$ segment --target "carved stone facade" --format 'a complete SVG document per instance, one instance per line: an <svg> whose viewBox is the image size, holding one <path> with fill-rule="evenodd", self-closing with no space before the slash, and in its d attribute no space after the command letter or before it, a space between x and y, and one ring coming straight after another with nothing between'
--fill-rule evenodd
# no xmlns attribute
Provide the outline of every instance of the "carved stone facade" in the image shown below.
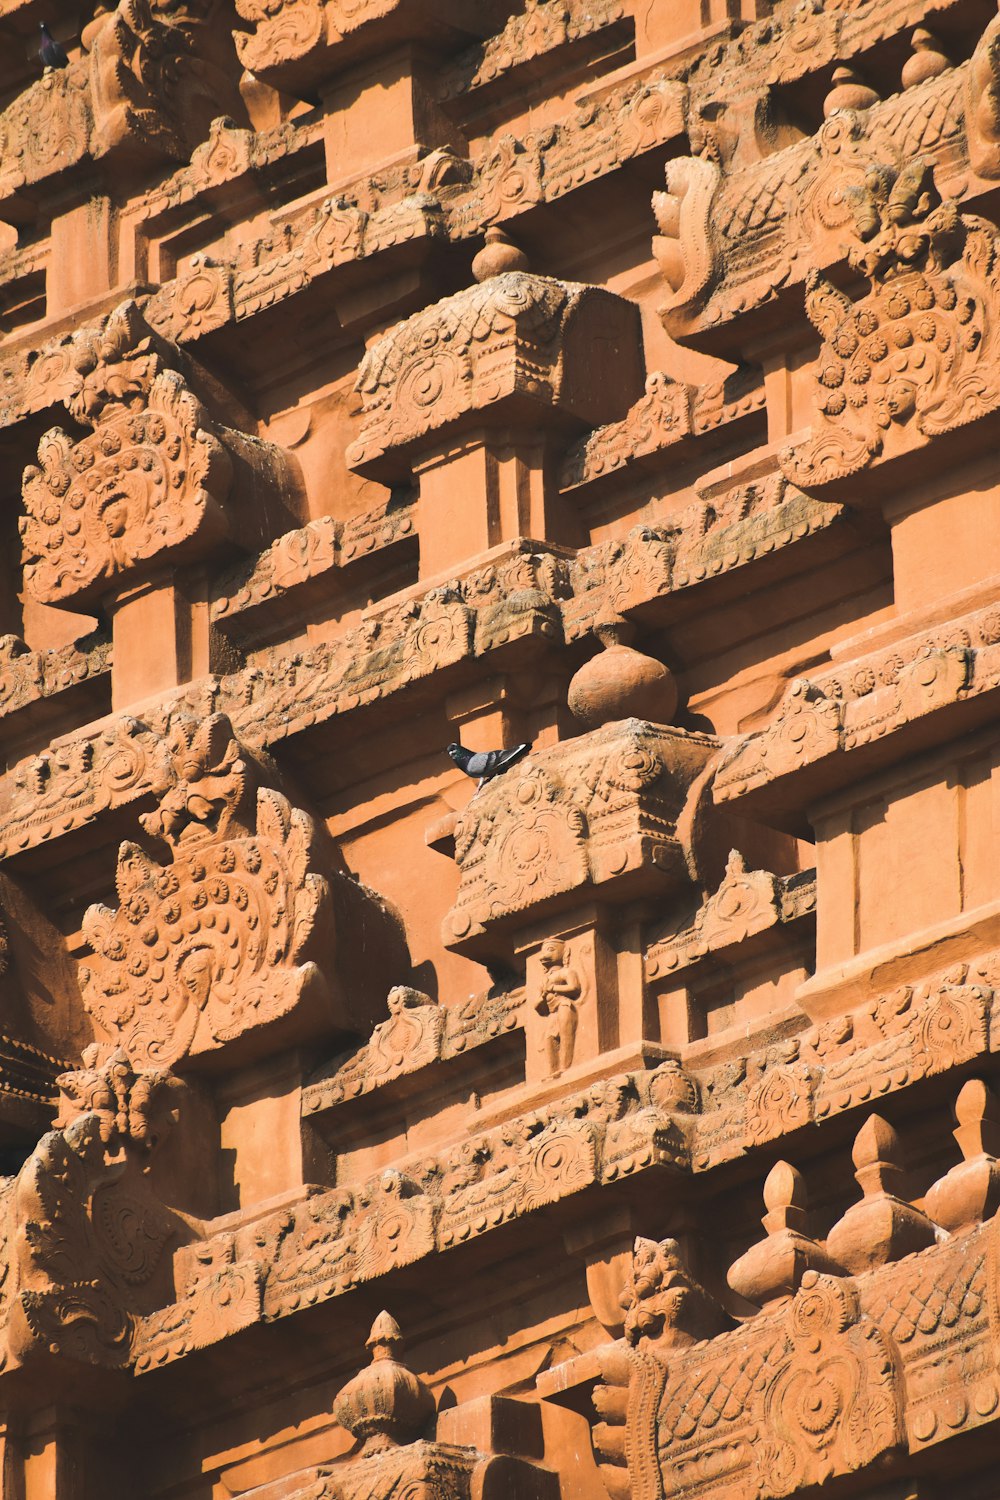
<svg viewBox="0 0 1000 1500"><path fill-rule="evenodd" d="M0 0L0 718L0 1500L804 1500L826 1490L861 1500L992 1500L1000 1384L1000 560L1000 17L989 0L388 0Z"/></svg>

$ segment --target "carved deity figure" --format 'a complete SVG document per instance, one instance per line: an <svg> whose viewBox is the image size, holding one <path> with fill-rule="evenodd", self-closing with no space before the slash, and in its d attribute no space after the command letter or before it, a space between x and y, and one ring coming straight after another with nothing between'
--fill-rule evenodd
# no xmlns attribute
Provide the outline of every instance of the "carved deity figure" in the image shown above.
<svg viewBox="0 0 1000 1500"><path fill-rule="evenodd" d="M547 1019L543 1034L543 1044L550 1076L555 1077L572 1066L578 1022L578 1009L582 994L582 986L576 971L567 964L567 946L562 940L551 938L543 943L539 956L542 972L535 1010Z"/></svg>

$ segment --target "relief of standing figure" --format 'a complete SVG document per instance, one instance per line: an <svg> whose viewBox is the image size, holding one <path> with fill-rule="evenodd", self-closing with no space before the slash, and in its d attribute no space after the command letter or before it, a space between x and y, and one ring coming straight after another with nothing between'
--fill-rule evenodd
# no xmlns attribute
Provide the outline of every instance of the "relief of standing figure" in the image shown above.
<svg viewBox="0 0 1000 1500"><path fill-rule="evenodd" d="M582 992L582 986L576 971L566 963L566 945L561 939L549 938L543 944L538 958L543 970L539 996L535 1003L536 1012L547 1018L543 1038L550 1076L555 1077L572 1065L578 1021L578 1007Z"/></svg>

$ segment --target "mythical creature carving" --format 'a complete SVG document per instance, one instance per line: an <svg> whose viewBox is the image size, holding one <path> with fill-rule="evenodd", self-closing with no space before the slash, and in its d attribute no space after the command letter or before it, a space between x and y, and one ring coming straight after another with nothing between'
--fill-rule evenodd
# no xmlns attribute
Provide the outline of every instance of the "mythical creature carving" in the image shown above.
<svg viewBox="0 0 1000 1500"><path fill-rule="evenodd" d="M686 1267L677 1240L667 1239L659 1242L639 1237L633 1247L631 1272L621 1297L621 1305L625 1314L624 1335L628 1346L664 1351L683 1348L711 1337L722 1330L725 1320L721 1308L691 1276Z"/></svg>
<svg viewBox="0 0 1000 1500"><path fill-rule="evenodd" d="M91 40L90 80L94 117L91 151L96 157L112 152L185 158L207 133L211 121L218 116L241 111L239 96L233 81L233 41L219 0L121 0Z"/></svg>
<svg viewBox="0 0 1000 1500"><path fill-rule="evenodd" d="M654 193L652 202L659 233L653 240L653 251L669 291L659 311L669 332L680 329L710 291L719 268L719 257L712 217L712 205L721 180L719 165L710 159L687 157L668 162L666 170L667 190Z"/></svg>
<svg viewBox="0 0 1000 1500"><path fill-rule="evenodd" d="M124 1053L94 1045L85 1050L83 1068L60 1076L61 1101L55 1129L43 1137L15 1181L10 1194L12 1283L6 1290L11 1354L24 1361L47 1351L87 1363L117 1367L129 1361L135 1316L172 1300L174 1292L169 1250L191 1236L186 1222L161 1201L147 1178L156 1155L178 1124L189 1090L168 1071L136 1072Z"/></svg>
<svg viewBox="0 0 1000 1500"><path fill-rule="evenodd" d="M1000 348L1000 268L996 230L985 221L960 214L954 202L941 202L927 161L919 158L898 170L872 165L862 189L853 194L855 226L859 242L850 250L849 263L868 280L871 289L856 303L814 271L807 280L806 310L824 341L816 367L816 408L811 439L783 455L783 469L795 482L813 486L848 477L880 457L890 458L935 436L975 420L1000 406L994 371Z"/></svg>
<svg viewBox="0 0 1000 1500"><path fill-rule="evenodd" d="M263 772L235 740L228 719L216 714L203 722L175 720L170 738L175 783L160 800L159 810L141 819L146 832L168 844L173 862L162 866L134 843L121 845L116 882L121 905L116 911L93 905L84 916L84 933L96 956L83 972L84 1003L104 1034L115 1038L133 1060L145 1066L162 1066L219 1049L250 1033L280 1031L292 1037L317 1026L343 1024L347 1015L334 972L338 943L337 918L353 914L362 925L381 918L388 961L401 962L384 915L364 888L339 875L319 873L313 821L275 789L260 784ZM352 1001L363 1014L365 1001L352 991Z"/></svg>

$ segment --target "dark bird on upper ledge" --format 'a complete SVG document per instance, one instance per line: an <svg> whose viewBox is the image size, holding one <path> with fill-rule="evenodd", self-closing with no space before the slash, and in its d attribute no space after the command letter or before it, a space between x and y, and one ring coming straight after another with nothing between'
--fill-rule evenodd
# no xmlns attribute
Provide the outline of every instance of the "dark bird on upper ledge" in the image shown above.
<svg viewBox="0 0 1000 1500"><path fill-rule="evenodd" d="M458 768L471 778L478 779L477 791L487 782L502 774L527 754L531 747L530 742L519 744L509 749L500 749L487 752L473 752L456 743L449 744L447 752Z"/></svg>
<svg viewBox="0 0 1000 1500"><path fill-rule="evenodd" d="M39 47L39 59L46 69L65 68L69 66L69 59L61 44L53 38L45 23L40 23L41 41Z"/></svg>

